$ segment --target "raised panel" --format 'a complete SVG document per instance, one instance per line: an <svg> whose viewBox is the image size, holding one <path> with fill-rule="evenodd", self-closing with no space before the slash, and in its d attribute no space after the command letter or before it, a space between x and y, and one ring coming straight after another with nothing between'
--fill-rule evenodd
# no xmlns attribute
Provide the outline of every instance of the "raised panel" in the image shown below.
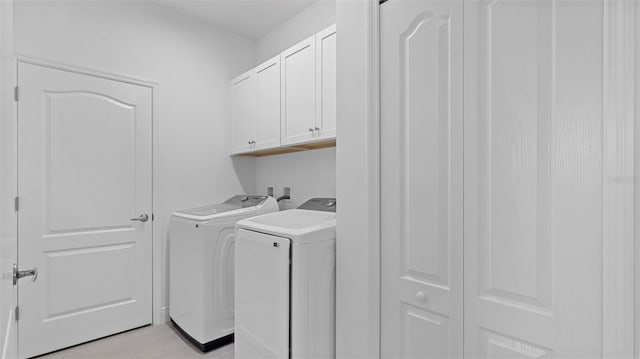
<svg viewBox="0 0 640 359"><path fill-rule="evenodd" d="M540 359L545 358L552 358L553 354L552 350L515 338L497 333L480 327L480 333L479 338L481 342L480 345L484 358L493 358L516 359L521 358L525 359L532 358Z"/></svg>
<svg viewBox="0 0 640 359"><path fill-rule="evenodd" d="M45 305L44 316L43 320L48 321L70 316L112 305L127 303L133 301L135 264L135 245L131 243L124 244L67 250L45 252L45 270L41 272L48 277L48 284L44 291L42 299Z"/></svg>
<svg viewBox="0 0 640 359"><path fill-rule="evenodd" d="M421 281L449 285L449 253L451 237L450 218L451 183L451 108L450 19L449 15L437 16L428 11L418 17L401 36L400 49L400 69L401 77L400 98L405 100L400 105L400 175L400 217L403 222L400 226L401 261L402 271L408 278Z"/></svg>
<svg viewBox="0 0 640 359"><path fill-rule="evenodd" d="M238 77L232 81L232 126L233 152L235 153L247 151L251 149L251 141L255 140L257 115L256 110L256 82L254 72L250 71Z"/></svg>
<svg viewBox="0 0 640 359"><path fill-rule="evenodd" d="M284 145L313 139L314 133L316 110L316 62L315 35L288 50L282 54L282 78L281 82L282 88L282 127L281 138Z"/></svg>
<svg viewBox="0 0 640 359"><path fill-rule="evenodd" d="M448 318L438 314L411 306L403 305L401 308L401 315L403 324L401 328L402 331L401 336L403 342L400 349L402 358L449 358L449 322Z"/></svg>
<svg viewBox="0 0 640 359"><path fill-rule="evenodd" d="M316 117L317 123L320 129L320 138L335 137L337 124L336 99L336 89L337 75L336 71L337 47L337 36L335 24L317 35L317 61L316 66L317 72L317 99L316 103L318 112Z"/></svg>
<svg viewBox="0 0 640 359"><path fill-rule="evenodd" d="M257 94L257 122L256 149L262 149L280 146L280 137L281 125L280 121L281 115L281 84L280 61L279 56L256 68Z"/></svg>
<svg viewBox="0 0 640 359"><path fill-rule="evenodd" d="M479 290L482 297L525 307L551 311L551 274L552 262L550 230L551 207L550 202L550 174L552 108L554 95L553 2L501 0L482 3L481 7L480 26L484 43L480 44L479 111L479 143L480 207Z"/></svg>
<svg viewBox="0 0 640 359"><path fill-rule="evenodd" d="M44 118L45 124L45 201L44 205L45 217L45 234L63 233L129 226L129 217L135 215L136 167L136 107L113 98L90 92L45 92Z"/></svg>

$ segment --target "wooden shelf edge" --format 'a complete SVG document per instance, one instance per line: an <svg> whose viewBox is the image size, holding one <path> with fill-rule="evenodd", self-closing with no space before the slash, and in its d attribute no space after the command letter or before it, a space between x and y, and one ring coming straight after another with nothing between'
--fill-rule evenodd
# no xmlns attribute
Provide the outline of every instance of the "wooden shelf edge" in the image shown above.
<svg viewBox="0 0 640 359"><path fill-rule="evenodd" d="M275 148L265 149L247 153L237 154L233 154L232 156L259 157L282 154L289 153L312 150L317 149L327 148L336 146L336 139L323 140L316 142L301 144L290 145L286 145Z"/></svg>

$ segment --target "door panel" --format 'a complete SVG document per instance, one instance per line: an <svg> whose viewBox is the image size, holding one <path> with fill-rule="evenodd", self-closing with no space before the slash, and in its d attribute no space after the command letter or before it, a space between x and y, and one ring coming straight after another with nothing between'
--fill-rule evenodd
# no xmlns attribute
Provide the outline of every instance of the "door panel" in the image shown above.
<svg viewBox="0 0 640 359"><path fill-rule="evenodd" d="M253 70L243 74L232 80L231 86L232 108L232 153L240 153L250 151L255 147L252 141L256 140L257 111L256 94L256 82L255 71Z"/></svg>
<svg viewBox="0 0 640 359"><path fill-rule="evenodd" d="M272 148L280 146L281 114L281 88L280 83L281 79L280 62L280 55L262 64L256 68L257 96L257 133L255 149L261 149Z"/></svg>
<svg viewBox="0 0 640 359"><path fill-rule="evenodd" d="M465 262L465 357L600 357L602 353L602 106L602 1L535 1L496 0L465 2Z"/></svg>
<svg viewBox="0 0 640 359"><path fill-rule="evenodd" d="M336 61L337 57L336 50L337 40L336 25L333 25L328 28L316 34L316 112L316 125L319 129L316 135L320 138L335 138L336 134L337 121L336 108Z"/></svg>
<svg viewBox="0 0 640 359"><path fill-rule="evenodd" d="M383 357L460 357L462 353L462 48L462 1L421 2L394 0L381 5L381 98L381 131L382 281L382 343L381 352Z"/></svg>
<svg viewBox="0 0 640 359"><path fill-rule="evenodd" d="M18 182L21 207L19 214L19 262L21 267L38 267L39 273L35 283L24 279L19 282L21 315L19 332L21 356L30 357L150 323L151 319L151 222L130 221L142 214L151 215L151 88L28 64L19 63L20 98L19 105L19 158L20 168Z"/></svg>
<svg viewBox="0 0 640 359"><path fill-rule="evenodd" d="M282 68L281 82L282 90L282 107L281 140L283 145L308 141L313 139L315 135L314 131L316 120L316 47L314 35L285 51L281 54Z"/></svg>

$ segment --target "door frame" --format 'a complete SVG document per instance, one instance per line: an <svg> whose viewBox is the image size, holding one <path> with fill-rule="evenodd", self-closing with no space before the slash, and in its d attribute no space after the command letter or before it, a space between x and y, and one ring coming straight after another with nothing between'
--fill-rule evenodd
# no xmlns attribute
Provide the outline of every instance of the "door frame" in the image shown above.
<svg viewBox="0 0 640 359"><path fill-rule="evenodd" d="M338 208L338 222L337 231L339 237L349 237L348 242L337 241L336 314L336 357L371 358L380 358L380 269L381 265L380 248L380 140L379 47L379 0L366 0L362 1L336 1L336 27L340 38L337 44L337 91L338 95L337 110L337 135L339 143L336 159L338 197L342 204ZM358 310L353 309L354 298L358 299ZM354 169L353 163L362 163ZM347 92L345 84L349 84Z"/></svg>
<svg viewBox="0 0 640 359"><path fill-rule="evenodd" d="M151 89L152 97L152 218L152 325L162 324L168 321L168 307L162 305L162 291L164 287L162 281L162 249L161 237L163 220L162 211L162 191L163 186L162 177L162 161L159 131L159 103L160 87L158 82L142 79L135 77L116 74L109 72L56 62L51 60L31 57L16 53L16 74L19 63L30 64L49 68L64 71L106 79L144 87ZM19 83L19 73L16 77L16 84Z"/></svg>
<svg viewBox="0 0 640 359"><path fill-rule="evenodd" d="M11 252L11 255L3 254L0 260L4 273L10 272L12 264L17 262L17 214L13 209L13 200L16 195L17 179L17 104L14 99L13 88L16 81L16 73L17 63L14 56L13 25L13 0L0 1L0 61L0 128L7 131L0 134L0 142L11 149L2 154L2 160L9 162L2 169L10 168L10 173L0 179L0 201L2 201L0 216L10 216L0 219L0 230L3 234L10 233L12 238L0 239L0 252ZM17 305L17 288L13 286L9 294L4 288L0 290L0 311L9 310L7 315L0 315L3 320L0 324L0 354L1 359L16 357L18 353L18 346L17 323L15 319L15 309ZM10 285L10 278L3 278L1 286ZM10 228L1 228L5 224ZM5 179L9 183L4 183ZM6 317L7 322L3 322Z"/></svg>

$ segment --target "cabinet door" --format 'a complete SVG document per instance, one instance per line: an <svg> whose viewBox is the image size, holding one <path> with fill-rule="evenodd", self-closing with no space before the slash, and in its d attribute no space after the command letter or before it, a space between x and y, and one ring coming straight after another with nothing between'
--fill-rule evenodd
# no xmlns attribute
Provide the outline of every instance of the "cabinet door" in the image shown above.
<svg viewBox="0 0 640 359"><path fill-rule="evenodd" d="M326 29L316 34L316 131L316 136L323 139L328 138L335 138L336 134L336 41L337 37L336 32L336 25L332 25Z"/></svg>
<svg viewBox="0 0 640 359"><path fill-rule="evenodd" d="M256 103L256 81L255 72L252 70L235 78L232 82L232 153L238 153L247 152L253 149L256 133L256 122L257 118Z"/></svg>
<svg viewBox="0 0 640 359"><path fill-rule="evenodd" d="M316 95L316 72L315 35L314 35L285 51L281 54L282 68L281 81L282 93L281 139L283 145L310 141L315 138Z"/></svg>
<svg viewBox="0 0 640 359"><path fill-rule="evenodd" d="M462 55L463 45L462 0L429 1L393 0L383 4L380 9L381 33L381 125L381 219L381 339L381 358L461 358L463 345L462 250L463 233L462 170L463 138L462 115L463 98Z"/></svg>
<svg viewBox="0 0 640 359"><path fill-rule="evenodd" d="M280 71L280 57L279 55L256 67L257 97L257 129L255 150L277 147L280 145L280 108L281 104Z"/></svg>

